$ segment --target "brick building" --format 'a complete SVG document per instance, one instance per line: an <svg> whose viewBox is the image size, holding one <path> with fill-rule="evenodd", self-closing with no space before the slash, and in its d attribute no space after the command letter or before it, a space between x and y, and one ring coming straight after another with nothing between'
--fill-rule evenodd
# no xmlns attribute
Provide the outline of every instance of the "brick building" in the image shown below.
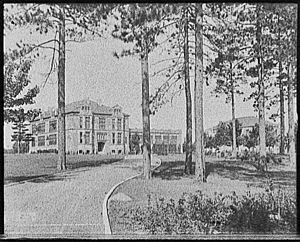
<svg viewBox="0 0 300 242"><path fill-rule="evenodd" d="M88 99L67 104L65 110L66 132L66 152L73 154L127 154L129 151L129 115L122 112L122 107L118 105L111 107L101 105ZM31 142L30 147L30 152L57 151L57 110L51 110L43 113L33 121L32 121L30 126L34 141Z"/></svg>
<svg viewBox="0 0 300 242"><path fill-rule="evenodd" d="M154 154L165 155L170 153L173 154L178 153L182 153L182 131L180 130L173 130L167 129L169 130L157 129L151 129L150 132L151 148L151 152ZM143 142L143 133L142 129L130 129L129 132L130 141L137 138L138 137L139 142L140 150ZM135 147L129 147L131 148L130 152L135 152Z"/></svg>

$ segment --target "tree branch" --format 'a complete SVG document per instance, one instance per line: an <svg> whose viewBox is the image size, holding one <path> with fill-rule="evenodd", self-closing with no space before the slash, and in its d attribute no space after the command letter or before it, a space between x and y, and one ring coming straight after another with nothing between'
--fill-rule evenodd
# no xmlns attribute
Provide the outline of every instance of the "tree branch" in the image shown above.
<svg viewBox="0 0 300 242"><path fill-rule="evenodd" d="M54 64L55 54L55 43L57 42L54 42L53 50L54 48L51 61L50 70L47 75L43 85L43 89L44 88L52 72ZM58 31L57 32L56 30L54 39L56 39L56 38Z"/></svg>

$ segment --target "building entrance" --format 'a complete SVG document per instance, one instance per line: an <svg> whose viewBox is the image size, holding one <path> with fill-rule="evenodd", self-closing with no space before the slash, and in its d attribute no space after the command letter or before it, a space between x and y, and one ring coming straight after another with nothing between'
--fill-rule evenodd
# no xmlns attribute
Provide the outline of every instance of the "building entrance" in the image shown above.
<svg viewBox="0 0 300 242"><path fill-rule="evenodd" d="M102 152L104 148L105 142L98 142L98 152Z"/></svg>

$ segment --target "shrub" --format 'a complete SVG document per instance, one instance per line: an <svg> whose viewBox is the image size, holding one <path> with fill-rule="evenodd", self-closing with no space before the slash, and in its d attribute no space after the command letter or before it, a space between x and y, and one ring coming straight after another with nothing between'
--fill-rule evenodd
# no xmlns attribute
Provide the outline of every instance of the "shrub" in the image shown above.
<svg viewBox="0 0 300 242"><path fill-rule="evenodd" d="M126 215L129 223L133 224L136 229L145 231L150 234L205 234L228 233L243 233L247 232L258 233L283 233L296 231L296 209L295 194L291 196L279 190L277 192L269 190L265 193L257 193L253 194L247 191L246 195L238 196L234 193L230 195L215 194L212 198L203 194L199 191L194 194L183 194L176 204L173 200L166 201L162 198L151 200L149 196L147 208L140 207L133 209Z"/></svg>

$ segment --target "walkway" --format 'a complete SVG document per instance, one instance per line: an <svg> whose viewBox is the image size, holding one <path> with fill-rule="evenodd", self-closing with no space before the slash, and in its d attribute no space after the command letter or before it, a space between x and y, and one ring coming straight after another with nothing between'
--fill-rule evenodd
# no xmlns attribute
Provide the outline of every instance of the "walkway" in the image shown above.
<svg viewBox="0 0 300 242"><path fill-rule="evenodd" d="M104 229L102 215L102 203L106 193L117 183L125 179L138 173L141 166L141 162L125 160L108 165L90 168L84 168L57 174L50 179L42 178L11 186L4 186L4 213L5 233L9 238L30 237L42 237L46 238L55 237L75 237L94 237L99 238L104 237Z"/></svg>

